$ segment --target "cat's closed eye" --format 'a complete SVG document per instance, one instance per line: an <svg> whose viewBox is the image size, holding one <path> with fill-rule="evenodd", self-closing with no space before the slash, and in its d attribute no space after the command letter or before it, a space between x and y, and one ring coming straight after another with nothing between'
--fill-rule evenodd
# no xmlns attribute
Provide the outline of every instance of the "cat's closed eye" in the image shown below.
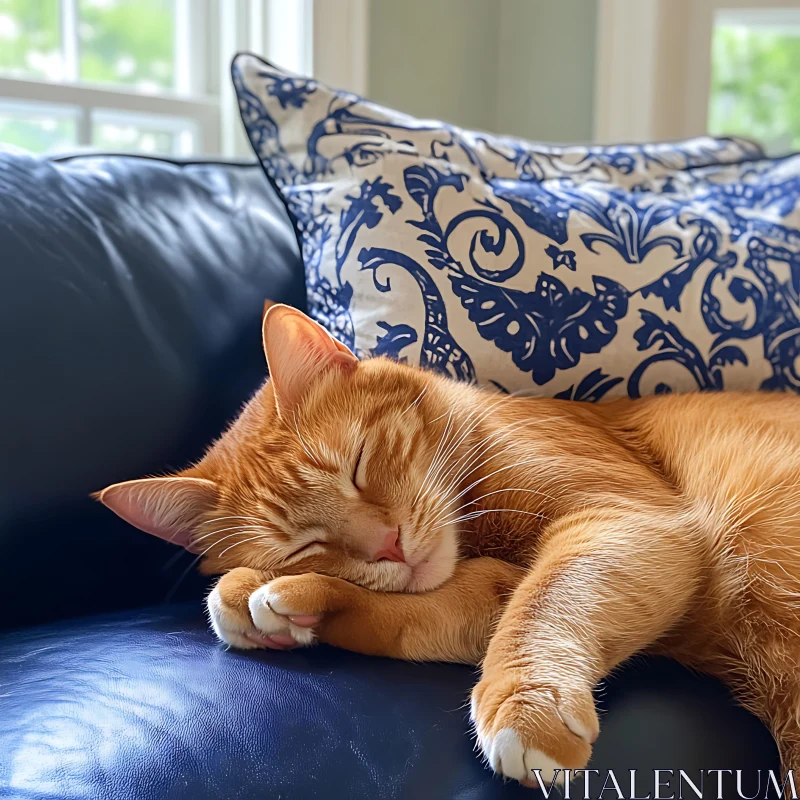
<svg viewBox="0 0 800 800"><path fill-rule="evenodd" d="M291 553L287 558L287 561L292 560L301 555L306 555L312 548L319 547L323 547L326 543L321 540L313 540L304 544Z"/></svg>
<svg viewBox="0 0 800 800"><path fill-rule="evenodd" d="M352 480L357 489L362 491L366 489L365 461L364 457L365 443L362 443L355 465Z"/></svg>

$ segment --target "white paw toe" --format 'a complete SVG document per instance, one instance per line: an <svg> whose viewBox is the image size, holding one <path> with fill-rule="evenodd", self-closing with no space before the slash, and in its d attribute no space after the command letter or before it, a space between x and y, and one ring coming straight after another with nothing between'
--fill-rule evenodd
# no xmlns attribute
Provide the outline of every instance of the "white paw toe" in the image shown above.
<svg viewBox="0 0 800 800"><path fill-rule="evenodd" d="M534 771L538 769L543 783L547 785L551 784L555 778L556 785L563 786L565 779L565 768L545 754L533 748L525 750L524 761L529 780L537 780Z"/></svg>
<svg viewBox="0 0 800 800"><path fill-rule="evenodd" d="M209 618L211 626L218 639L232 647L239 649L254 649L259 646L245 636L245 632L227 612L221 599L219 591L215 588L208 596L206 601Z"/></svg>
<svg viewBox="0 0 800 800"><path fill-rule="evenodd" d="M501 730L485 744L481 741L492 768L497 773L521 782L537 783L535 770L538 770L543 783L548 786L555 780L557 785L563 785L565 778L564 768L550 757L535 748L524 748L517 732L509 727Z"/></svg>
<svg viewBox="0 0 800 800"><path fill-rule="evenodd" d="M303 616L303 611L288 608L278 593L270 590L270 584L266 584L252 593L249 599L249 607L252 619L255 625L260 631L268 636L283 635L290 635L298 644L307 645L314 643L316 637L312 628L295 625L287 618L291 616Z"/></svg>
<svg viewBox="0 0 800 800"><path fill-rule="evenodd" d="M494 737L489 754L489 761L494 771L517 781L524 781L532 776L527 772L524 760L525 752L518 735L513 729L507 728L502 730Z"/></svg>

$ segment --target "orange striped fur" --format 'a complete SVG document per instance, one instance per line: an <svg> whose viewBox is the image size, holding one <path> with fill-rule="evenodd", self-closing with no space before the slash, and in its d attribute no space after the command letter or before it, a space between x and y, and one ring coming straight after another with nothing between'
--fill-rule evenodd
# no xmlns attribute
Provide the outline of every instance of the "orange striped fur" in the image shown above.
<svg viewBox="0 0 800 800"><path fill-rule="evenodd" d="M553 776L556 769L585 767L598 727L591 689L618 664L640 650L663 653L721 678L774 731L786 769L800 766L800 397L774 394L701 394L622 400L600 405L504 396L381 358L356 363L354 357L298 311L274 305L265 316L265 343L272 377L197 465L177 476L116 484L99 495L113 509L145 530L182 542L202 555L202 571L223 576L208 601L212 622L219 636L233 646L283 648L320 640L362 652L412 659L441 659L482 664L482 677L473 694L472 714L482 751L496 770L528 784L533 767ZM370 560L377 531L399 528L404 562Z"/></svg>

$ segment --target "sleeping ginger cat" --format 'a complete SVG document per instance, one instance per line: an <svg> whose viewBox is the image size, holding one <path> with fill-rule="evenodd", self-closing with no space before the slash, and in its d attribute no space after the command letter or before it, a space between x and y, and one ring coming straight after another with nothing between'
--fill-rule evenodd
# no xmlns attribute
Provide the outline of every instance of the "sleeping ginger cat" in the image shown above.
<svg viewBox="0 0 800 800"><path fill-rule="evenodd" d="M618 664L640 650L662 653L724 679L742 701L768 724L780 746L784 768L800 768L800 398L774 394L713 394L673 395L599 405L501 396L381 357L362 362L301 312L276 305L266 314L263 336L271 378L199 464L175 476L132 481L105 488L99 499L133 525L202 554L204 572L224 574L207 600L213 628L231 647L287 649L320 641L364 653L416 660L443 660L482 665L482 677L472 693L471 714L481 749L495 771L529 784L536 768L549 781L559 768L584 768L599 730L592 688Z"/></svg>

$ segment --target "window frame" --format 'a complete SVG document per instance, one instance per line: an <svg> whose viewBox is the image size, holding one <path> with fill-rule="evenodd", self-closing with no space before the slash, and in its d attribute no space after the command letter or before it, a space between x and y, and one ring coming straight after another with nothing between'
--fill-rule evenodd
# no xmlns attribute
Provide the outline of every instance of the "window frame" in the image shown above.
<svg viewBox="0 0 800 800"><path fill-rule="evenodd" d="M76 109L77 151L91 150L92 116L100 112L125 116L159 117L169 124L177 120L192 121L194 138L192 155L234 158L252 154L240 121L230 74L230 60L236 52L247 51L263 55L297 73L314 76L340 88L364 94L367 88L368 0L176 0L176 89L155 93L141 93L120 84L95 84L78 80L77 23L77 0L60 0L62 40L65 44L65 79L54 81L0 74L0 110L4 102L36 104L37 112L46 106L63 115L65 108Z"/></svg>
<svg viewBox="0 0 800 800"><path fill-rule="evenodd" d="M220 149L220 116L218 99L207 92L206 53L203 46L191 46L191 42L207 44L207 18L212 9L211 0L175 0L175 53L176 81L173 89L149 93L140 92L123 84L95 83L79 80L78 21L78 0L58 0L63 62L63 78L59 80L11 76L0 72L0 109L28 103L34 105L39 114L48 106L54 115L63 114L66 108L74 110L76 117L76 151L92 149L93 120L98 116L120 118L134 124L138 116L144 124L153 123L165 131L177 132L182 120L191 132L193 153L218 153ZM173 154L178 155L185 149L185 142L176 137L176 145Z"/></svg>
<svg viewBox="0 0 800 800"><path fill-rule="evenodd" d="M155 95L143 94L117 88L111 89L97 85L49 82L45 81L0 77L0 110L6 101L35 104L38 111L48 105L55 111L67 106L76 109L77 131L77 149L91 148L92 115L99 112L117 112L122 115L141 115L143 119L157 117L167 120L186 119L195 125L198 137L194 148L196 152L217 152L219 147L219 106L216 98L203 96L186 97L172 93Z"/></svg>

